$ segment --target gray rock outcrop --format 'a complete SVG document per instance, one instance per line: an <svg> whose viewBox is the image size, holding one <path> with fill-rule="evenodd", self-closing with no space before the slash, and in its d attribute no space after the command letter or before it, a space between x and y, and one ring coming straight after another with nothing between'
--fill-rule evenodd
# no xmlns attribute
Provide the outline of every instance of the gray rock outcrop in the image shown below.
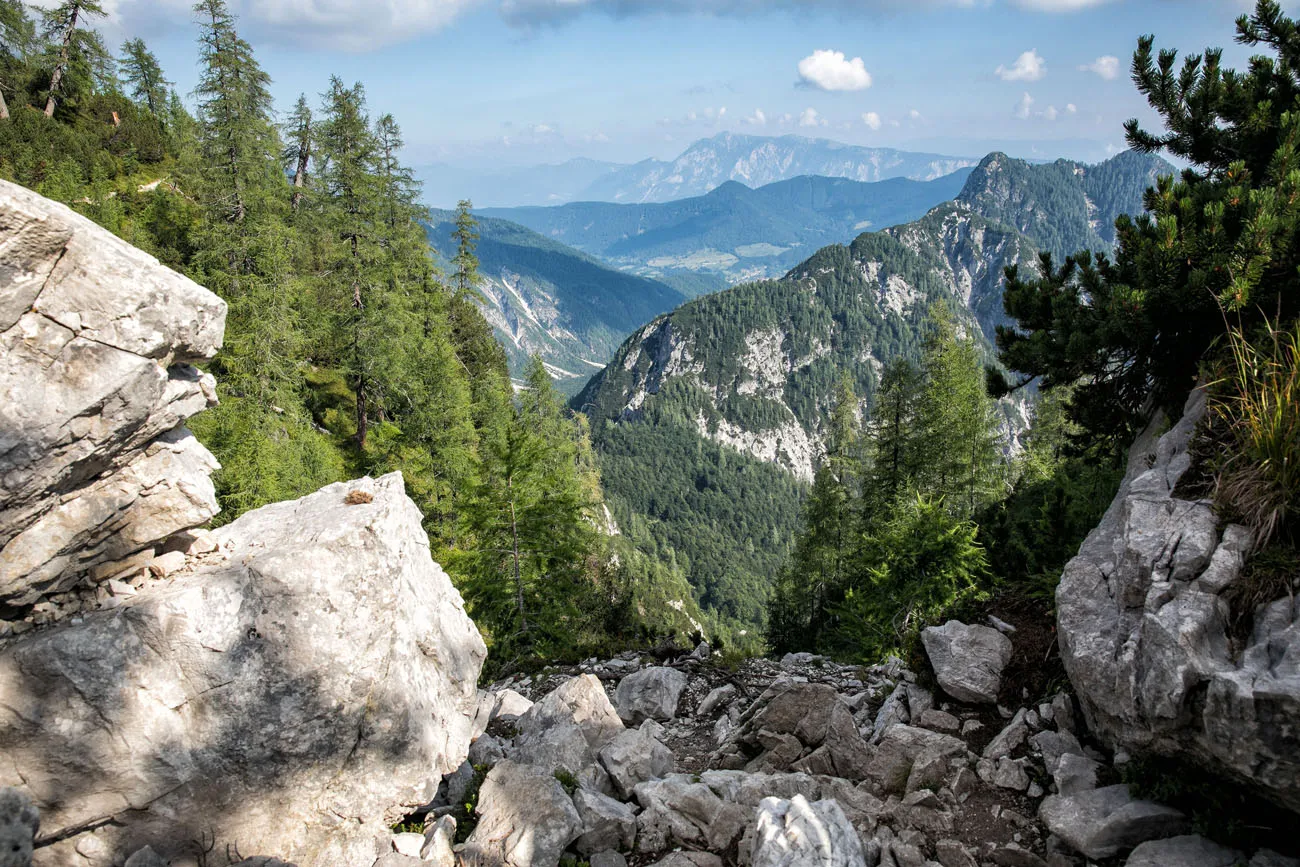
<svg viewBox="0 0 1300 867"><path fill-rule="evenodd" d="M40 813L24 793L16 789L0 789L0 867L30 867L33 851L33 844L40 827Z"/></svg>
<svg viewBox="0 0 1300 867"><path fill-rule="evenodd" d="M68 590L88 578L103 580L114 576L112 566L182 530L204 524L218 509L210 477L217 461L181 426L188 417L217 402L214 381L191 365L211 359L221 345L227 306L216 296L68 208L15 185L0 180L0 602L27 606L46 594Z"/></svg>
<svg viewBox="0 0 1300 867"><path fill-rule="evenodd" d="M469 742L485 646L446 575L431 559L419 509L406 497L399 473L330 486L310 496L253 511L214 533L219 548L195 568L112 609L69 620L13 641L0 652L0 785L21 785L41 808L48 834L88 823L104 826L44 850L52 864L102 867L148 844L169 860L192 840L206 839L250 855L275 856L303 867L372 863L390 824L434 795L440 776L462 764ZM371 502L348 505L353 490L371 494Z"/></svg>
<svg viewBox="0 0 1300 867"><path fill-rule="evenodd" d="M1291 597L1263 605L1255 612L1254 631L1243 648L1232 648L1227 634L1229 607L1221 594L1239 580L1251 536L1242 526L1222 526L1208 501L1177 498L1172 492L1192 463L1187 449L1205 409L1205 392L1196 390L1174 428L1156 439L1157 421L1131 449L1127 475L1108 512L1065 569L1057 591L1058 629L1062 659L1091 729L1111 747L1178 757L1235 779L1292 810L1300 812L1300 729L1293 722L1300 714L1300 605Z"/></svg>
<svg viewBox="0 0 1300 867"><path fill-rule="evenodd" d="M960 701L991 704L996 702L1001 685L1001 675L1012 654L1012 643L1005 635L993 628L966 624L952 620L940 626L927 628L922 631L922 640L939 684L947 694Z"/></svg>
<svg viewBox="0 0 1300 867"><path fill-rule="evenodd" d="M480 820L461 851L462 862L469 865L508 867L555 867L568 846L578 838L583 829L581 818L572 801L553 775L535 767L504 760L497 764L488 775L480 790L477 812Z"/></svg>
<svg viewBox="0 0 1300 867"><path fill-rule="evenodd" d="M1094 860L1101 860L1132 849L1145 842L1185 834L1191 826L1185 816L1173 808L1133 798L1127 786L1121 784L1068 795L1054 795L1045 799L1040 808L1040 817L1049 829L1073 849Z"/></svg>
<svg viewBox="0 0 1300 867"><path fill-rule="evenodd" d="M667 721L674 718L681 695L687 684L687 676L676 669L664 667L650 667L626 676L618 685L615 698L619 716L628 724L636 724L648 719Z"/></svg>

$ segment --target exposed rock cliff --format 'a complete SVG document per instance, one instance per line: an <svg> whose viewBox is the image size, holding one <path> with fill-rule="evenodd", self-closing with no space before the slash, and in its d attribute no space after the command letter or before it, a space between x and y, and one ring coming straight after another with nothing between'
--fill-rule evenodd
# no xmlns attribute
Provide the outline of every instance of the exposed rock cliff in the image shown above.
<svg viewBox="0 0 1300 867"><path fill-rule="evenodd" d="M210 359L221 345L226 307L216 296L69 209L18 186L0 180L0 602L26 606L48 593L65 591L87 578L113 578L113 566L176 532L204 523L218 511L210 475L216 459L181 426L188 417L216 402L214 383L191 364Z"/></svg>
<svg viewBox="0 0 1300 867"><path fill-rule="evenodd" d="M1239 580L1251 537L1244 527L1221 523L1207 501L1182 499L1172 493L1191 463L1187 448L1205 409L1205 393L1199 390L1190 397L1182 417L1169 432L1156 439L1156 424L1132 447L1127 478L1105 517L1067 566L1057 592L1059 633L1063 661L1094 732L1114 746L1179 757L1235 778L1290 809L1300 811L1300 639L1300 613L1293 595L1264 605L1254 612L1254 630L1244 648L1233 648L1227 633L1229 608L1223 593Z"/></svg>

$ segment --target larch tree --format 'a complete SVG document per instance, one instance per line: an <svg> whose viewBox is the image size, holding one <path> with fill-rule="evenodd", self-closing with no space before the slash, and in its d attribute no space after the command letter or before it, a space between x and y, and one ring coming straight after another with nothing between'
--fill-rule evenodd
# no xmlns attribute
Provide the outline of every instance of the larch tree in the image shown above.
<svg viewBox="0 0 1300 867"><path fill-rule="evenodd" d="M98 34L85 28L88 19L105 15L102 4L96 0L66 0L57 6L44 12L45 32L54 47L53 64L44 114L52 118L65 88L65 80L74 64L85 64L89 73L108 58Z"/></svg>
<svg viewBox="0 0 1300 867"><path fill-rule="evenodd" d="M14 86L11 80L12 71L20 64L25 62L30 51L34 38L34 26L21 0L0 0L0 121L10 118L9 109L4 93L5 88Z"/></svg>
<svg viewBox="0 0 1300 867"><path fill-rule="evenodd" d="M314 129L312 111L306 99L305 94L301 94L282 128L286 144L282 152L282 164L286 171L292 173L292 185L293 189L290 200L291 211L297 212L307 191L309 183L309 169L312 158Z"/></svg>
<svg viewBox="0 0 1300 867"><path fill-rule="evenodd" d="M122 55L119 61L120 77L130 89L130 96L145 107L154 116L164 118L168 103L168 93L172 83L165 78L161 67L156 57L147 47L142 39L136 38L125 42L122 47Z"/></svg>
<svg viewBox="0 0 1300 867"><path fill-rule="evenodd" d="M455 268L454 277L454 285L456 293L461 296L472 295L476 290L480 263L475 251L478 239L477 223L472 214L472 201L462 200L458 203L455 220L455 228L452 235L456 243L456 252L452 261Z"/></svg>

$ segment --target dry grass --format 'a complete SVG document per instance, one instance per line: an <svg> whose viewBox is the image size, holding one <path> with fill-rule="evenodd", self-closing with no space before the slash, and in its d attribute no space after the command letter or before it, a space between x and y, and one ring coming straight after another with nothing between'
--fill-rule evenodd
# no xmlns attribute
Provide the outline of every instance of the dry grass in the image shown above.
<svg viewBox="0 0 1300 867"><path fill-rule="evenodd" d="M1227 455L1215 466L1215 498L1219 505L1254 530L1257 548L1262 548L1282 530L1300 507L1300 322L1287 329L1269 323L1266 337L1253 343L1238 330L1230 329L1228 335L1231 354L1226 375L1215 385L1210 402L1211 424L1227 433Z"/></svg>
<svg viewBox="0 0 1300 867"><path fill-rule="evenodd" d="M345 502L348 505L354 505L367 504L373 502L374 498L373 494L359 489L353 489L346 495Z"/></svg>

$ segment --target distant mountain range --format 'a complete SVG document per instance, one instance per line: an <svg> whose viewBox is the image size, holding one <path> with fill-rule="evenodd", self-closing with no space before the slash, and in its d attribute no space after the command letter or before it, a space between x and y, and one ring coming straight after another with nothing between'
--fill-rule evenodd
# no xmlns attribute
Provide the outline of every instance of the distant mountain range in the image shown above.
<svg viewBox="0 0 1300 867"><path fill-rule="evenodd" d="M676 269L715 274L731 283L780 276L824 245L846 242L867 229L877 229L918 219L933 207L958 195L973 169L964 168L935 180L921 181L901 178L866 183L837 177L802 176L753 189L736 181L728 181L705 195L666 203L632 204L581 202L546 208L483 209L480 213L513 221L631 271L655 278Z"/></svg>
<svg viewBox="0 0 1300 867"><path fill-rule="evenodd" d="M919 357L928 304L946 299L990 354L993 326L1007 321L1002 305L1004 267L1031 261L1040 250L1110 249L1110 224L1119 213L1140 213L1144 191L1157 174L1173 173L1172 165L1153 157L1126 153L1094 167L1066 161L1034 166L996 152L982 160L955 199L937 206L919 220L823 248L779 280L752 283L691 301L639 328L572 404L589 414L608 501L618 521L645 549L670 553L685 564L700 603L723 617L751 623L761 614L749 600L764 597L773 562L783 559L771 540L788 540L799 519L798 481L809 482L821 453L836 381L847 372L869 413L882 367L897 356ZM1013 425L1020 406L1003 407Z"/></svg>
<svg viewBox="0 0 1300 867"><path fill-rule="evenodd" d="M626 203L667 202L708 193L730 180L754 188L808 174L867 182L896 178L932 180L977 163L977 159L849 145L832 141L791 135L776 138L725 133L696 141L674 160L647 159L631 165L579 159L559 164L490 171L472 171L441 164L416 167L423 184L425 202L448 208L466 197L480 207L548 206L576 201L596 201Z"/></svg>
<svg viewBox="0 0 1300 867"><path fill-rule="evenodd" d="M502 219L480 218L477 254L480 260L479 306L506 350L512 374L518 376L531 355L540 354L561 391L572 395L602 368L625 337L643 323L675 307L702 288L686 284L681 291L663 283L615 270L583 253ZM455 249L452 239L454 212L431 209L426 229L431 244L445 266Z"/></svg>

